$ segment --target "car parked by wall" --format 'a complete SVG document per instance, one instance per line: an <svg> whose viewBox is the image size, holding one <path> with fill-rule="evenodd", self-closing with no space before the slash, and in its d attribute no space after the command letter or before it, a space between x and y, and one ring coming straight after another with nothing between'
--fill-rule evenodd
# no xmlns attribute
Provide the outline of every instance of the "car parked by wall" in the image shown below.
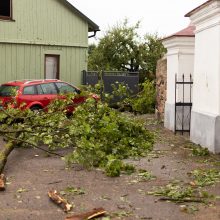
<svg viewBox="0 0 220 220"><path fill-rule="evenodd" d="M65 95L70 93L76 95L73 99L73 106L76 106L86 101L86 97L78 95L82 92L76 87L66 82L60 80L52 79L46 79L44 80L25 80L13 81L5 83L0 86L0 102L1 100L0 108L8 107L9 103L11 107L15 107L23 109L27 109L36 110L45 109L53 100L58 99L63 99ZM96 95L92 93L92 97L97 100L100 98ZM74 110L74 107L71 109Z"/></svg>

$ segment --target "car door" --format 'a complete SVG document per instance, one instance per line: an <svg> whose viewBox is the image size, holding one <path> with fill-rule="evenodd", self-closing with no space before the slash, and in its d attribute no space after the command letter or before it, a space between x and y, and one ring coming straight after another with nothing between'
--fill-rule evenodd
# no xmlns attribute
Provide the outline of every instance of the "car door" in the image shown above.
<svg viewBox="0 0 220 220"><path fill-rule="evenodd" d="M24 108L28 108L34 103L37 98L38 97L37 92L35 85L32 85L28 86L24 86L23 90L22 90L20 95L18 96L17 100L19 107L23 109Z"/></svg>
<svg viewBox="0 0 220 220"><path fill-rule="evenodd" d="M36 100L37 101L41 103L42 103L42 104L44 108L48 106L50 103L52 101L57 98L58 94L57 88L56 87L54 83L52 82L50 83L44 83L36 85L37 90L38 94Z"/></svg>
<svg viewBox="0 0 220 220"><path fill-rule="evenodd" d="M63 82L57 82L55 83L58 89L58 91L61 96L59 97L64 98L65 98L65 94L71 94L75 95L74 99L73 100L73 106L76 106L84 102L85 101L85 97L81 96L79 96L80 91L75 87L67 83Z"/></svg>

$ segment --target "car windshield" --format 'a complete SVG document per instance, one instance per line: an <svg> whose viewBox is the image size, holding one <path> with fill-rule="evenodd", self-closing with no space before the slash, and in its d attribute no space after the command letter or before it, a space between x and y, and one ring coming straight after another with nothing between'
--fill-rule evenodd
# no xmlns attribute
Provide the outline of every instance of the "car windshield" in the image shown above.
<svg viewBox="0 0 220 220"><path fill-rule="evenodd" d="M0 88L0 96L4 96L2 97L9 96L15 96L15 94L19 87L17 86L5 85L1 85Z"/></svg>

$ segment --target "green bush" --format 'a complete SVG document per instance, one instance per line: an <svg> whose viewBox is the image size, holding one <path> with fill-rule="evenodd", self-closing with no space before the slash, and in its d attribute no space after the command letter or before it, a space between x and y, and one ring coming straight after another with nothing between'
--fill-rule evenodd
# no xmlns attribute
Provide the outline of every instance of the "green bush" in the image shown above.
<svg viewBox="0 0 220 220"><path fill-rule="evenodd" d="M148 80L141 84L141 86L142 88L140 93L134 98L130 100L133 111L143 114L150 113L154 113L155 109L156 97L156 91L155 86L153 81L148 81Z"/></svg>
<svg viewBox="0 0 220 220"><path fill-rule="evenodd" d="M102 101L106 103L110 106L122 110L127 110L142 114L150 113L154 113L155 109L156 97L156 90L154 81L152 81L146 80L144 83L140 84L140 92L137 94L133 95L131 90L129 89L128 85L123 82L121 83L117 82L111 86L113 90L111 94L103 92L103 96L102 94L103 99ZM85 90L90 92L94 92L98 94L100 94L100 88L104 85L100 82L94 86L87 86L81 87ZM104 87L103 86L102 91L104 91Z"/></svg>

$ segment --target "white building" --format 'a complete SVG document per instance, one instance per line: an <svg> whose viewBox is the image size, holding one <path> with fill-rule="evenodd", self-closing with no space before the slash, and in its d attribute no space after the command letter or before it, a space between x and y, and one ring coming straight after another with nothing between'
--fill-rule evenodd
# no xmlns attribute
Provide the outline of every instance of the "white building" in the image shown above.
<svg viewBox="0 0 220 220"><path fill-rule="evenodd" d="M190 18L192 27L195 25L194 38L179 36L172 36L167 38L163 41L168 50L167 85L167 100L165 108L165 126L173 131L173 118L175 115L173 112L173 102L174 86L175 82L174 77L175 74L193 74L193 92L192 101L193 105L191 115L191 124L190 139L195 143L208 148L211 152L220 153L220 0L210 0L189 12L185 16Z"/></svg>

